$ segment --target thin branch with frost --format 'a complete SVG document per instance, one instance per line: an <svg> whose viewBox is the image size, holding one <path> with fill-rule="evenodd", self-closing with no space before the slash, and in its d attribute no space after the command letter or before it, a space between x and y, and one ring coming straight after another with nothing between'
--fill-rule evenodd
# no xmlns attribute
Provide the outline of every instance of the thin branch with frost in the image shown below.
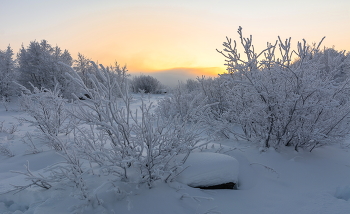
<svg viewBox="0 0 350 214"><path fill-rule="evenodd" d="M5 96L3 96L1 100L0 101L0 102L4 107L7 112L9 108L9 102Z"/></svg>
<svg viewBox="0 0 350 214"><path fill-rule="evenodd" d="M29 147L30 147L30 150L27 150L27 153L35 154L39 153L43 151L42 149L37 148L36 144L34 143L32 135L28 132L27 132L23 138L20 140Z"/></svg>
<svg viewBox="0 0 350 214"><path fill-rule="evenodd" d="M0 155L6 156L9 157L14 157L15 155L8 146L8 145L1 143L0 146Z"/></svg>
<svg viewBox="0 0 350 214"><path fill-rule="evenodd" d="M26 162L28 163L24 165L26 169L26 171L25 172L17 171L11 171L11 172L19 174L26 176L25 179L26 180L32 182L26 185L11 185L15 188L5 193L11 192L14 192L14 194L18 193L30 187L35 186L46 189L50 189L52 186L52 184L51 183L56 181L57 180L52 180L48 178L46 178L39 173L36 176L29 168L29 161Z"/></svg>
<svg viewBox="0 0 350 214"><path fill-rule="evenodd" d="M0 124L0 132L6 133L12 135L17 131L18 125L16 125L12 124L10 127L6 128L4 125L4 122L6 121L1 121Z"/></svg>

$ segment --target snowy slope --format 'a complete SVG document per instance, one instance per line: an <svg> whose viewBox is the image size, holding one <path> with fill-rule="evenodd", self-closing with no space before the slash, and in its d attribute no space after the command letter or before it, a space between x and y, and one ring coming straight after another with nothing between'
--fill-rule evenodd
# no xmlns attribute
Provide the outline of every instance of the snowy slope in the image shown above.
<svg viewBox="0 0 350 214"><path fill-rule="evenodd" d="M318 148L311 153L304 151L297 153L293 150L288 148L281 151L270 150L260 153L256 147L247 142L232 140L216 141L205 150L207 160L193 156L187 164L195 169L186 172L178 177L178 181L169 184L159 183L153 188L149 190L146 186L126 185L120 183L119 188L125 190L123 194L116 193L117 189L109 184L103 184L98 180L92 180L88 181L90 185L101 186L97 195L103 200L102 205L93 205L85 206L85 202L73 197L71 187L62 185L46 190L35 188L30 188L17 194L9 193L0 195L0 213L52 214L67 213L127 213L131 214L146 213L182 213L186 214L201 213L257 213L268 214L275 213L294 214L325 213L323 214L336 213L345 214L350 213L350 144L341 144ZM26 183L23 176L9 171L25 171L24 165L28 160L33 173L44 173L44 168L60 161L61 157L54 152L47 149L37 154L27 154L28 147L21 140L25 133L35 131L33 127L29 127L26 123L20 124L15 117L26 116L19 111L16 103L12 103L10 111L6 112L4 108L0 105L0 122L4 120L4 127L9 127L14 124L18 125L16 133L9 134L4 131L0 133L0 145L6 145L16 156L8 157L0 154L0 192L6 192L12 188L11 184L17 185ZM189 187L185 185L196 181L180 180L186 177L195 178L197 172L205 169L211 172L206 176L215 178L215 174L224 175L221 180L230 177L234 179L238 176L238 190L203 190ZM209 153L212 152L222 152L225 156ZM155 101L161 96L155 96L149 99ZM232 171L222 170L232 167Z"/></svg>

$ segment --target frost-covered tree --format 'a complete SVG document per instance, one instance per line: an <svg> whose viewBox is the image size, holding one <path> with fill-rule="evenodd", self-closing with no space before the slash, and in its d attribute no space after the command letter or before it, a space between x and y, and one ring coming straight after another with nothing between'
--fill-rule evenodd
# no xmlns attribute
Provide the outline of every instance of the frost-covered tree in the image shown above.
<svg viewBox="0 0 350 214"><path fill-rule="evenodd" d="M0 50L0 98L4 96L5 102L9 101L10 97L16 94L16 88L17 88L14 82L16 79L15 66L15 62L13 58L13 51L12 49L9 45L6 50Z"/></svg>
<svg viewBox="0 0 350 214"><path fill-rule="evenodd" d="M115 65L108 66L106 69L111 77L114 78L116 78L117 83L118 81L119 88L116 88L113 90L118 91L119 91L117 95L119 97L123 97L123 94L127 94L130 89L129 87L130 83L130 80L129 82L128 77L131 76L127 73L128 71L126 66L121 66L116 60L114 64Z"/></svg>
<svg viewBox="0 0 350 214"><path fill-rule="evenodd" d="M161 83L155 78L151 76L147 75L142 75L133 77L131 83L131 87L133 92L136 93L140 92L141 90L145 92L146 93L154 93L152 94L158 93L158 92L161 88Z"/></svg>
<svg viewBox="0 0 350 214"><path fill-rule="evenodd" d="M274 44L267 43L267 48L260 52L256 52L252 43L252 35L248 38L243 37L241 26L237 31L240 38L238 42L229 39L223 44L224 50L219 52L226 57L227 73L219 77L225 81L227 100L231 101L231 106L228 110L234 123L240 125L245 138L260 142L265 147L293 146L296 150L301 147L310 149L343 139L349 132L350 112L349 101L350 85L349 72L350 65L349 56L343 51L336 51L332 49L320 49L320 44L307 45L306 41L298 42L297 50L292 51L290 38L283 41L279 38ZM243 46L243 54L241 55L237 48L237 42Z"/></svg>
<svg viewBox="0 0 350 214"><path fill-rule="evenodd" d="M72 65L73 60L68 50L63 50L57 46L54 47L49 44L46 40L42 40L40 43L36 41L32 41L26 49L23 45L17 56L19 68L19 83L25 87L30 88L30 83L39 88L45 88L53 90L57 83L59 83L62 92L64 96L69 96L72 91L74 91L74 86L71 82L66 79L65 73L69 70L62 64Z"/></svg>
<svg viewBox="0 0 350 214"><path fill-rule="evenodd" d="M88 58L80 53L78 53L78 58L75 60L74 61L73 68L77 71L86 86L87 85L90 89L91 87L91 86L89 82L88 83L89 75L90 73L91 75L94 71L94 68L91 62L91 59Z"/></svg>

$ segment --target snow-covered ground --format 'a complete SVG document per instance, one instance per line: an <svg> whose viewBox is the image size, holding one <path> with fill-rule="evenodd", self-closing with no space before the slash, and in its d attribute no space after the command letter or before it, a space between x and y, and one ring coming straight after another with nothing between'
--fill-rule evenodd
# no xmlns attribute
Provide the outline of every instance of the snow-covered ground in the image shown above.
<svg viewBox="0 0 350 214"><path fill-rule="evenodd" d="M69 213L128 213L132 214L145 213L149 214L180 213L188 214L221 213L225 214L234 213L252 213L269 214L273 213L296 214L322 213L326 214L343 213L350 213L350 146L346 142L314 149L312 153L305 151L296 152L290 148L286 148L280 151L269 150L261 153L255 145L245 142L232 139L213 142L204 151L203 156L196 158L189 159L189 165L198 168L204 179L213 180L209 177L216 173L223 181L228 176L234 177L238 175L238 190L203 190L190 187L186 185L186 177L195 178L195 182L199 182L193 174L194 170L188 171L189 167L177 181L169 184L157 183L154 188L150 189L146 186L137 187L130 184L121 187L125 192L120 201L111 196L115 190L108 184L102 185L96 194L103 200L103 204L86 207L85 202L73 197L70 187L62 185L46 190L35 188L29 188L16 194L8 193L0 195L0 213L52 214ZM0 105L0 122L4 121L0 136L0 144L8 148L13 153L14 157L0 155L0 192L5 192L11 190L13 185L25 184L24 176L10 171L25 171L24 165L29 162L32 173L45 173L44 168L62 160L60 156L53 151L46 149L42 152L35 154L28 152L30 148L21 141L26 132L36 132L35 128L19 122L16 118L25 117L25 113L21 112L16 102L12 102L9 107L9 111L5 111L4 107ZM149 99L155 101L162 96L157 94ZM13 125L18 127L12 135L10 130ZM228 156L214 155L209 152L221 153ZM213 173L202 173L201 169L206 169ZM96 185L99 181L87 181L92 185ZM199 161L202 157L207 157L207 159ZM223 169L233 170L228 172Z"/></svg>

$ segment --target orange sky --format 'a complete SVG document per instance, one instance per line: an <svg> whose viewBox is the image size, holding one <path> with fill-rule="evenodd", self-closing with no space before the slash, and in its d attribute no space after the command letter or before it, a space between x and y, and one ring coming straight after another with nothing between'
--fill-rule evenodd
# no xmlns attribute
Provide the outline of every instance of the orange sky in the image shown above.
<svg viewBox="0 0 350 214"><path fill-rule="evenodd" d="M279 34L283 39L291 36L294 47L297 41L304 38L310 43L319 41L322 37L327 36L324 45L330 47L334 45L337 50L350 50L350 0L300 0L288 1L267 0L263 1L253 0L248 1L222 0L179 0L175 1L143 0L131 0L127 1L113 0L103 0L99 1L87 0L54 0L50 1L38 0L33 0L1 1L0 14L0 49L5 49L9 43L17 51L22 43L26 47L30 41L46 39L51 44L69 50L74 59L79 52L92 59L106 65L111 64L116 60L121 64L127 64L130 73L167 72L171 73L178 70L181 77L193 77L202 75L214 75L225 70L224 59L215 49L221 49L226 36L237 39L237 27L241 25L246 36L253 35L253 42L257 50L262 50L268 41L273 42Z"/></svg>

